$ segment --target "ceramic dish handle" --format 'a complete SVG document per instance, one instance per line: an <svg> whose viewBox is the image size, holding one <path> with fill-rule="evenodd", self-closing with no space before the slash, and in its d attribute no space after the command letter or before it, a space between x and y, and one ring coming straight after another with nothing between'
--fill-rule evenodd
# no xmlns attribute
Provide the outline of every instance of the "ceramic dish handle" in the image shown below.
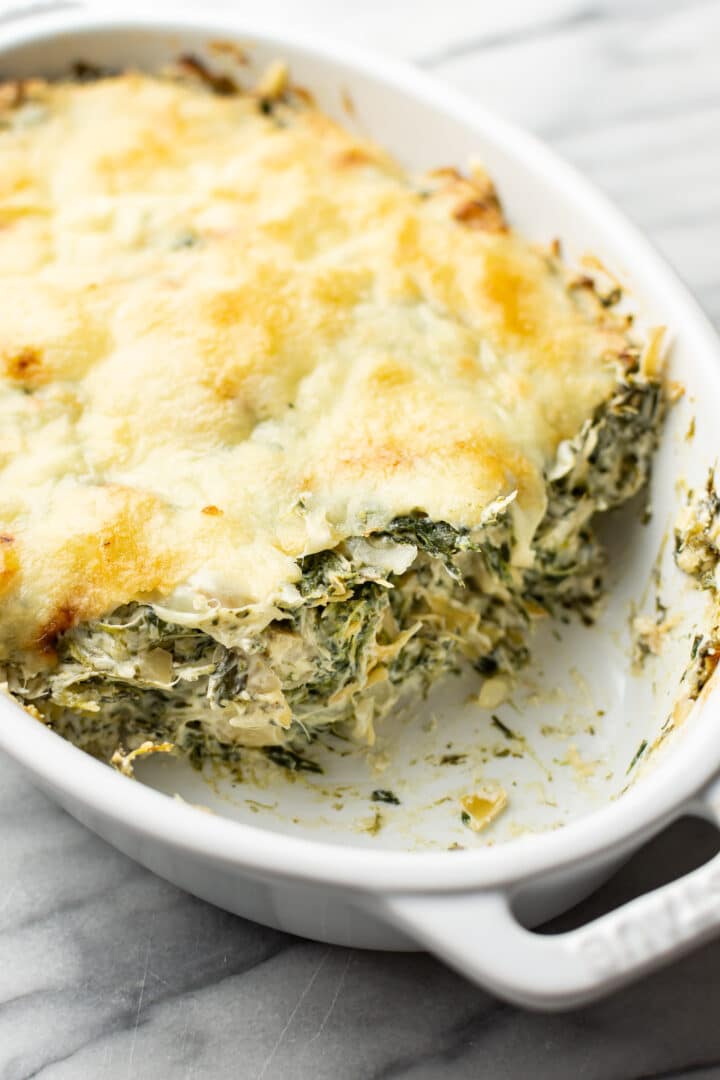
<svg viewBox="0 0 720 1080"><path fill-rule="evenodd" d="M576 930L545 936L527 930L516 921L508 895L498 891L459 893L429 896L397 896L388 901L393 920L423 944L479 984L516 1003L540 1009L565 1009L587 1002L655 968L720 932L720 853L703 866L681 878L640 897ZM710 816L720 827L720 780L715 782L701 797Z"/></svg>

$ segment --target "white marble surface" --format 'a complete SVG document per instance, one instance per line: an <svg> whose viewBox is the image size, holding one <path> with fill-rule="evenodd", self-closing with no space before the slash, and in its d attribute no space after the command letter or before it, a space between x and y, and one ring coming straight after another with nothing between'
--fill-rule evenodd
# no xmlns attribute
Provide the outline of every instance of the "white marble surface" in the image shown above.
<svg viewBox="0 0 720 1080"><path fill-rule="evenodd" d="M576 1014L548 1017L520 1013L472 987L428 957L358 953L305 942L243 922L192 899L132 864L81 828L33 789L14 766L0 759L0 1080L121 1080L221 1080L306 1080L433 1080L441 1078L636 1080L652 1077L720 1077L720 942L712 945L630 990ZM719 0L473 0L301 0L263 0L264 14L409 57L538 133L595 179L659 245L697 294L716 324L720 324L720 8ZM708 827L687 822L639 856L585 911L597 911L709 854L716 842Z"/></svg>

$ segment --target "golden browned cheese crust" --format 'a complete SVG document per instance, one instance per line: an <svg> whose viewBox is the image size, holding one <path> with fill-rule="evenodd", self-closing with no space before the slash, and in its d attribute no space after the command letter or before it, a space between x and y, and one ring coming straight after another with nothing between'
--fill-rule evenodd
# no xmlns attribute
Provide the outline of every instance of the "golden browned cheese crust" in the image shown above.
<svg viewBox="0 0 720 1080"><path fill-rule="evenodd" d="M473 528L490 501L512 493L520 560L545 506L544 466L614 386L625 339L611 316L580 302L553 256L535 250L505 228L492 188L482 176L470 181L447 169L415 183L382 151L344 131L311 107L285 104L266 116L253 95L218 96L193 83L129 73L88 84L36 84L0 118L0 659L24 651L50 652L57 632L132 600L165 597L182 586L225 606L249 606L263 622L298 576L297 558L386 525L395 516L419 509L436 519Z"/></svg>

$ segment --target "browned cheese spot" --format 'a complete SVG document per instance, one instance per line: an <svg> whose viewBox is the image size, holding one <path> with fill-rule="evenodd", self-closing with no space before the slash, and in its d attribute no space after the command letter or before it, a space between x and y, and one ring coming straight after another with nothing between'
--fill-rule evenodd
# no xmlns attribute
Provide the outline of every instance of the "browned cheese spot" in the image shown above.
<svg viewBox="0 0 720 1080"><path fill-rule="evenodd" d="M503 215L499 201L493 192L482 197L462 202L453 212L453 218L467 227L480 231L497 232L505 230Z"/></svg>
<svg viewBox="0 0 720 1080"><path fill-rule="evenodd" d="M19 569L19 560L15 546L14 537L7 534L0 534L0 595L6 591L15 577Z"/></svg>
<svg viewBox="0 0 720 1080"><path fill-rule="evenodd" d="M32 387L41 385L48 373L44 370L41 353L33 346L24 346L19 351L5 352L0 354L5 375L13 381Z"/></svg>

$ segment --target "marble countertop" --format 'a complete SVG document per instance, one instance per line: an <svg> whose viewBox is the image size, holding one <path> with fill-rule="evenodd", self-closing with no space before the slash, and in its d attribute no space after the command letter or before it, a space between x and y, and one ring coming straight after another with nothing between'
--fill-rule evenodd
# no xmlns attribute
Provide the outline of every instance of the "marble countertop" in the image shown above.
<svg viewBox="0 0 720 1080"><path fill-rule="evenodd" d="M637 1080L643 1078L720 1077L720 941L598 1005L558 1017L523 1013L476 989L426 955L362 953L311 943L241 921L184 894L117 854L35 791L17 768L2 758L0 772L0 1080L225 1080L439 1080L443 1078ZM720 324L720 4L715 0L508 0L501 4L416 0L263 0L264 16L329 33L411 59L539 134L611 195L669 257L716 323ZM709 825L687 821L657 840L582 909L587 917L702 861L719 845Z"/></svg>

